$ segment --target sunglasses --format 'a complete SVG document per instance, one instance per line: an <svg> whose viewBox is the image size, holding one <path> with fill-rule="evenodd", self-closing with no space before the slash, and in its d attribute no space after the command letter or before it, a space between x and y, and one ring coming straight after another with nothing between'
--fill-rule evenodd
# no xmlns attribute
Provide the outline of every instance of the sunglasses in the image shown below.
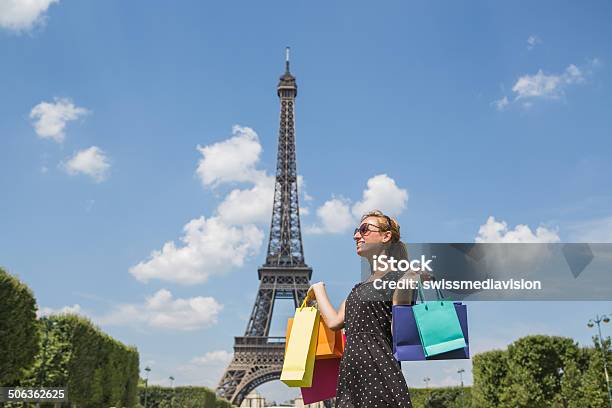
<svg viewBox="0 0 612 408"><path fill-rule="evenodd" d="M361 236L365 236L369 234L369 232L376 231L381 231L381 227L373 224L365 223L354 229L354 235L358 233L358 231ZM369 228L370 226L378 228L377 230L370 230Z"/></svg>
<svg viewBox="0 0 612 408"><path fill-rule="evenodd" d="M391 230L392 223L390 217L389 217L385 215L385 219L386 217L389 227L390 228L384 229L380 226L368 223L361 224L358 228L355 228L354 233L354 235L358 233L359 232L361 236L366 236L370 232L375 231L373 232L378 232ZM372 230L368 228L371 226L377 228L377 230Z"/></svg>

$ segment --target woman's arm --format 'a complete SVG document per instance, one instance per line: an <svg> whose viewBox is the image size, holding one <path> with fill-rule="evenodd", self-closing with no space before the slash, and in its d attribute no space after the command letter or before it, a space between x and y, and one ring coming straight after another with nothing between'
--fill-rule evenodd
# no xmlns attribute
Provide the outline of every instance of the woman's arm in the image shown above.
<svg viewBox="0 0 612 408"><path fill-rule="evenodd" d="M406 289L395 289L393 295L393 305L411 305L415 303L416 297L416 289L411 289L408 282L410 281L414 281L418 282L419 278L416 272L408 270L400 279L406 281Z"/></svg>
<svg viewBox="0 0 612 408"><path fill-rule="evenodd" d="M313 285L312 285L308 293L307 297L316 299L319 311L321 316L324 320L325 324L331 329L335 331L342 329L344 327L345 309L345 301L342 302L338 311L335 310L330 301L323 282L319 282Z"/></svg>

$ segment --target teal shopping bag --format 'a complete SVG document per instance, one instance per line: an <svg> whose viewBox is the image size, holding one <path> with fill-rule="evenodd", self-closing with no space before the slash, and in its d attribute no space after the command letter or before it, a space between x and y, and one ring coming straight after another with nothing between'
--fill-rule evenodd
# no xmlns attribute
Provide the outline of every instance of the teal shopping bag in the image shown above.
<svg viewBox="0 0 612 408"><path fill-rule="evenodd" d="M437 290L437 300L433 301L427 301L413 306L413 312L423 347L425 356L429 357L457 349L466 347L466 344L454 304L452 301L447 301L442 298L441 292ZM423 301L424 299L421 286L419 284L419 295Z"/></svg>

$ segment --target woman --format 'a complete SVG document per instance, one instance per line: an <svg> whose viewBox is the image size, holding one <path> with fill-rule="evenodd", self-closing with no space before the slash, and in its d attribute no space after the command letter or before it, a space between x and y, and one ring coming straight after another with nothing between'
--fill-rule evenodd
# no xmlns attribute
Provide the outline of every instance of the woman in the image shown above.
<svg viewBox="0 0 612 408"><path fill-rule="evenodd" d="M397 261L401 258L408 259L405 247L400 241L400 227L396 221L376 210L364 215L353 237L356 242L357 254L369 261L371 274L367 280L354 286L346 300L342 302L338 311L331 305L323 281L312 285L307 295L308 299L316 299L319 311L327 326L334 330L345 328L347 342L340 366L340 372L337 387L336 408L412 407L409 391L399 363L392 355L391 314L393 304L409 304L413 302L413 291L406 289L391 291L381 288L381 282L402 279L413 279L418 275L411 271L405 274L397 270L382 272L374 270L374 258L381 255L394 256Z"/></svg>

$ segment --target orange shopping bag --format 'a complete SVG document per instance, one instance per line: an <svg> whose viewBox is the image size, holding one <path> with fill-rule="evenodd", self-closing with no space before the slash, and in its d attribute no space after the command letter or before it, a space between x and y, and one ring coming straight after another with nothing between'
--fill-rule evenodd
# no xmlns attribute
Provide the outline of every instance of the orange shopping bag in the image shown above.
<svg viewBox="0 0 612 408"><path fill-rule="evenodd" d="M338 358L342 356L344 351L344 341L341 330L335 331L328 328L322 317L319 321L319 327L315 359L319 359ZM286 350L288 344L292 325L293 323L293 318L289 318L287 326L285 348Z"/></svg>

